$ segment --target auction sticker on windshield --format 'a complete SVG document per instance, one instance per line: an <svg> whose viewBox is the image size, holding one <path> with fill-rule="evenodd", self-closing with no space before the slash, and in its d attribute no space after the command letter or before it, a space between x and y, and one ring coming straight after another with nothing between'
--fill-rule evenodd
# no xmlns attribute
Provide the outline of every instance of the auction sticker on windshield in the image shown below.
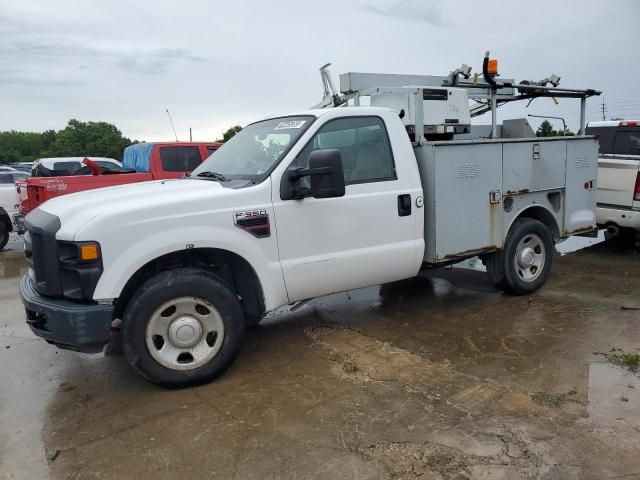
<svg viewBox="0 0 640 480"><path fill-rule="evenodd" d="M297 120L293 121L284 121L279 123L274 129L275 130L290 129L298 129L302 127L306 122L306 120Z"/></svg>

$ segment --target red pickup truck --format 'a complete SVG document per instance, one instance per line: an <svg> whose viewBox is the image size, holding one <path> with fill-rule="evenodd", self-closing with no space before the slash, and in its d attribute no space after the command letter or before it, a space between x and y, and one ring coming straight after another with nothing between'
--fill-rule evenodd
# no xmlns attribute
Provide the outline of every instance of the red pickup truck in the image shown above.
<svg viewBox="0 0 640 480"><path fill-rule="evenodd" d="M32 210L51 198L80 191L131 183L154 180L180 178L193 170L222 144L214 142L176 142L158 143L136 143L124 149L123 162L124 172L120 173L116 172L104 171L100 174L86 175L40 177L32 177L17 183L17 190L20 198L19 213L13 219L18 231L22 231L23 217Z"/></svg>

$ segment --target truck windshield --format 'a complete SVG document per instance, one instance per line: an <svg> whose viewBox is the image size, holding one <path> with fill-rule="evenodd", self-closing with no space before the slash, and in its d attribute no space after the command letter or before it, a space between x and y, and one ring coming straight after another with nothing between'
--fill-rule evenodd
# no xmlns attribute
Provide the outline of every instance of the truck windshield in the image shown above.
<svg viewBox="0 0 640 480"><path fill-rule="evenodd" d="M306 130L315 118L311 116L299 116L295 117L284 117L266 120L254 123L244 128L221 147L209 156L206 161L192 172L191 177L202 178L213 178L219 181L242 179L257 182L261 181L282 158ZM215 177L210 174L215 173Z"/></svg>

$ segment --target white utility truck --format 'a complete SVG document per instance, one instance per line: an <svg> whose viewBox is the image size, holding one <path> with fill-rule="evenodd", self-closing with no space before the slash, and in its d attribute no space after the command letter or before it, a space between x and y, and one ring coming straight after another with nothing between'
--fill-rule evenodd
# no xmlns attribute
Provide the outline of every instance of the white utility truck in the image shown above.
<svg viewBox="0 0 640 480"><path fill-rule="evenodd" d="M226 370L240 350L246 325L257 323L271 309L320 296L412 277L422 269L448 265L479 255L488 266L489 280L514 295L535 292L549 278L555 241L595 228L597 143L594 137L581 136L554 138L496 138L495 106L515 100L554 96L579 98L584 109L586 97L600 93L592 90L570 90L545 85L550 82L498 83L487 56L484 62L484 80L469 80L470 68L465 66L444 77L352 73L341 76L341 93L336 92L324 68L325 97L319 108L250 123L191 174L190 178L135 184L72 194L49 201L26 216L25 251L30 268L19 286L33 333L62 348L88 352L100 351L108 341L113 319L122 319L125 356L136 371L152 382L173 388L208 382ZM470 131L471 115L492 110L492 138L455 141L455 135ZM371 105L357 106L366 95Z"/></svg>

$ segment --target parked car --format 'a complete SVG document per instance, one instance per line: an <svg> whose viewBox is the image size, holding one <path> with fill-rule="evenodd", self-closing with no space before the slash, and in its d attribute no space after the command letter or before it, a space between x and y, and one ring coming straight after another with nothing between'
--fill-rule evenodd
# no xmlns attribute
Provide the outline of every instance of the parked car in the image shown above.
<svg viewBox="0 0 640 480"><path fill-rule="evenodd" d="M36 160L32 165L31 173L32 177L49 177L83 175L91 175L91 171L87 167L84 162L85 159L89 159L101 167L104 171L117 172L123 170L121 163L115 159L102 157L57 157L55 158L44 158Z"/></svg>
<svg viewBox="0 0 640 480"><path fill-rule="evenodd" d="M0 171L0 250L4 248L8 242L10 233L15 230L12 220L17 211L18 203L18 197L16 191L15 182L22 180L28 176L28 173L16 170L12 171Z"/></svg>
<svg viewBox="0 0 640 480"><path fill-rule="evenodd" d="M607 237L611 238L623 233L632 234L638 240L640 236L640 121L627 120L615 121L590 122L585 132L598 136L600 157L598 163L597 220L599 226L607 229Z"/></svg>
<svg viewBox="0 0 640 480"><path fill-rule="evenodd" d="M79 162L83 159L66 160L52 159L45 159L34 166L34 171L44 172L48 170L59 171L68 162L72 163L69 168L77 173L73 175L34 177L18 184L18 192L20 196L20 214L24 215L51 198L81 191L137 182L184 177L198 166L212 153L223 144L212 142L155 142L134 144L124 150L122 166L113 159L94 159L95 163L102 167L99 175L92 174L91 169Z"/></svg>
<svg viewBox="0 0 640 480"><path fill-rule="evenodd" d="M9 166L17 170L18 170L31 173L33 162L17 162L19 163L15 163L9 164Z"/></svg>

